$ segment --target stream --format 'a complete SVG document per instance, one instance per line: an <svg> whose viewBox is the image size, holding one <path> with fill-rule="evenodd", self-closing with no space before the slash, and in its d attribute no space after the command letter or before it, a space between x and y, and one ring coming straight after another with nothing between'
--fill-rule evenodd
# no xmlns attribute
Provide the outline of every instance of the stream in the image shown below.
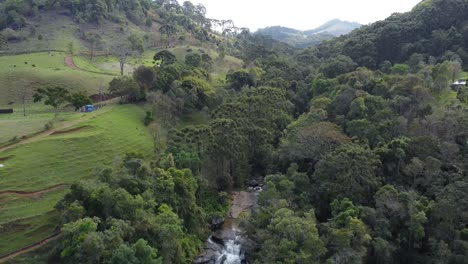
<svg viewBox="0 0 468 264"><path fill-rule="evenodd" d="M244 236L242 230L239 226L240 221L239 216L243 213L250 213L252 209L257 203L257 197L261 189L259 190L255 190L236 192L232 192L233 201L228 216L224 220L222 228L213 232L204 244L204 250L195 261L196 264L240 264L247 263L246 257L245 255L247 248L251 246L251 242Z"/></svg>

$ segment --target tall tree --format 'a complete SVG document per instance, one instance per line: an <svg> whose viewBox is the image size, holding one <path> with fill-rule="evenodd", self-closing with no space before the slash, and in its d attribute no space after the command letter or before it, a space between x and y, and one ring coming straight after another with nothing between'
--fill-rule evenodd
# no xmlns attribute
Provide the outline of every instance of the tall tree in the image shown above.
<svg viewBox="0 0 468 264"><path fill-rule="evenodd" d="M53 107L55 111L55 117L57 117L59 107L66 103L69 98L69 91L63 87L59 86L49 86L45 88L39 88L33 96L34 100L34 102L39 102L43 100L45 104Z"/></svg>

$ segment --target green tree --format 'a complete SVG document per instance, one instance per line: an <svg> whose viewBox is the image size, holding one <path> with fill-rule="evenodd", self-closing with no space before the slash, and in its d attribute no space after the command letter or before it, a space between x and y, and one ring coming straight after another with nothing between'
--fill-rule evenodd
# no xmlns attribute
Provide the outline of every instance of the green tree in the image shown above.
<svg viewBox="0 0 468 264"><path fill-rule="evenodd" d="M60 255L63 260L70 263L95 263L99 262L104 246L102 239L96 231L99 220L95 218L94 219L88 218L84 218L74 222L65 224L62 229L62 236L60 245L61 249Z"/></svg>
<svg viewBox="0 0 468 264"><path fill-rule="evenodd" d="M175 26L168 23L163 25L159 28L159 33L160 31L161 36L165 36L166 40L166 47L167 49L170 45L171 39L172 36L177 35L177 30Z"/></svg>
<svg viewBox="0 0 468 264"><path fill-rule="evenodd" d="M382 179L377 173L377 169L380 164L378 157L374 152L358 145L348 144L340 147L327 155L316 164L316 169L313 175L313 179L316 184L317 192L316 202L317 200L323 209L323 203L329 203L335 199L349 198L354 202L368 205L375 191L379 189L382 183Z"/></svg>
<svg viewBox="0 0 468 264"><path fill-rule="evenodd" d="M154 61L159 61L161 62L160 65L169 65L175 63L177 60L176 56L174 54L167 50L162 50L154 55Z"/></svg>
<svg viewBox="0 0 468 264"><path fill-rule="evenodd" d="M321 258L326 253L326 249L320 239L316 226L316 220L313 212L309 212L305 213L301 216L286 208L282 208L275 212L273 217L266 230L265 237L262 237L264 241L259 254L262 256L260 263L322 263Z"/></svg>
<svg viewBox="0 0 468 264"><path fill-rule="evenodd" d="M81 92L77 92L79 93L74 93L70 95L69 99L68 99L71 104L75 107L75 111L76 111L87 105L93 104L93 101L87 96L83 93Z"/></svg>
<svg viewBox="0 0 468 264"><path fill-rule="evenodd" d="M136 52L141 55L142 54L143 54L145 50L144 45L144 41L142 37L140 35L136 34L133 34L128 37L128 40L130 44L130 49L135 52Z"/></svg>
<svg viewBox="0 0 468 264"><path fill-rule="evenodd" d="M133 78L139 85L143 90L147 92L148 91L153 87L156 81L156 73L154 69L150 67L147 67L142 65L137 68L133 73Z"/></svg>
<svg viewBox="0 0 468 264"><path fill-rule="evenodd" d="M131 103L136 102L140 100L145 96L144 92L140 89L136 81L132 78L125 76L118 78L114 78L109 84L109 89L110 93L116 96L119 96L123 98L124 96L128 99L126 100Z"/></svg>
<svg viewBox="0 0 468 264"><path fill-rule="evenodd" d="M190 53L185 56L185 63L187 66L195 68L200 66L202 60L200 55L196 53Z"/></svg>
<svg viewBox="0 0 468 264"><path fill-rule="evenodd" d="M59 86L49 86L45 88L40 88L35 91L37 92L33 95L34 101L35 102L39 102L43 100L44 100L44 104L47 105L52 106L55 110L55 117L57 117L59 107L66 103L69 98L69 91L63 87Z"/></svg>

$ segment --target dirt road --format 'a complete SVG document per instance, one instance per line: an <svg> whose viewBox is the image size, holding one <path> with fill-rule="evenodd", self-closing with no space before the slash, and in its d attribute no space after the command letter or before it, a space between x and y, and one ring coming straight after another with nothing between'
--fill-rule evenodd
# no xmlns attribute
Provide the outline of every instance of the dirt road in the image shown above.
<svg viewBox="0 0 468 264"><path fill-rule="evenodd" d="M64 58L64 62L65 66L75 69L78 67L75 64L72 56L67 56Z"/></svg>
<svg viewBox="0 0 468 264"><path fill-rule="evenodd" d="M60 236L60 232L56 234L52 235L45 239L41 241L35 243L31 245L16 251L3 256L0 256L0 263L2 263L17 256L34 250L56 239Z"/></svg>
<svg viewBox="0 0 468 264"><path fill-rule="evenodd" d="M14 194L15 195L24 197L28 197L32 198L40 196L43 194L51 192L58 190L63 189L67 186L63 184L59 184L59 185L52 186L46 189L37 191L16 191L12 190L0 191L0 195Z"/></svg>

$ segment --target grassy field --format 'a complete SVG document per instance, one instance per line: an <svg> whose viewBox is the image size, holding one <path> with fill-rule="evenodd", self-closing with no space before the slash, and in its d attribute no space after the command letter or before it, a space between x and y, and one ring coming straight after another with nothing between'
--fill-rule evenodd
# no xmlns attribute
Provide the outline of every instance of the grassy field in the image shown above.
<svg viewBox="0 0 468 264"><path fill-rule="evenodd" d="M142 125L145 112L142 107L133 105L115 105L110 110L101 109L102 113L88 120L37 141L22 145L10 150L0 153L0 159L5 167L0 169L0 190L31 191L43 190L58 184L71 184L79 180L92 178L97 168L111 163L117 157L122 156L129 151L137 151L149 157L153 152L152 138L147 128ZM5 247L0 243L1 254L16 248L28 245L32 241L38 241L52 233L54 226L50 223L57 223L57 219L40 222L53 208L56 203L66 193L67 188L42 194L38 197L27 197L11 194L0 195L0 223L2 240L7 241L15 246ZM29 225L34 224L34 228L25 228L24 221L30 221ZM85 114L75 114L80 116ZM6 231L4 227L9 227ZM33 221L37 218L38 222Z"/></svg>
<svg viewBox="0 0 468 264"><path fill-rule="evenodd" d="M18 55L4 56L0 57L0 108L9 108L12 104L19 112L23 94L26 95L27 101L31 103L31 97L35 89L42 85L50 84L53 85L61 85L72 91L84 91L90 94L96 93L103 87L107 88L108 83L112 80L113 76L88 72L69 68L64 65L64 61L65 53L57 52L47 53L37 53Z"/></svg>
<svg viewBox="0 0 468 264"><path fill-rule="evenodd" d="M2 239L0 239L0 255L5 254L32 244L43 239L56 232L60 215L57 211L51 211L40 215L31 217L8 223L0 225L1 235Z"/></svg>

